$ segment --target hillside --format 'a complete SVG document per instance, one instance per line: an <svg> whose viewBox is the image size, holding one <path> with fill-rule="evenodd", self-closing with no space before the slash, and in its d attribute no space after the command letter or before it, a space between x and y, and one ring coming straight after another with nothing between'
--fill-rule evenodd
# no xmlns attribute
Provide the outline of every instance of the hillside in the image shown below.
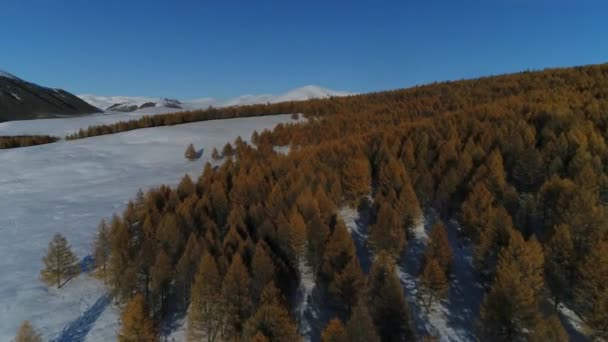
<svg viewBox="0 0 608 342"><path fill-rule="evenodd" d="M22 320L29 319L49 338L103 340L134 327L116 324L118 314L133 315L127 308L138 303L144 307L126 321L146 322L160 338L182 340L185 333L200 337L217 330L219 339L321 340L321 336L357 341L436 340L445 341L588 341L608 338L608 219L608 65L590 65L438 83L405 89L344 97L233 107L154 116L89 129L91 138L9 151L0 155L8 169L0 180L8 191L0 195L0 208L5 209L0 230L8 232L0 268L10 275L0 281L1 308L16 313L0 325L0 335L8 338ZM59 290L36 281L45 245L56 232L63 232L82 260L98 257L88 269ZM295 122L286 115L187 123L202 118L259 114L303 113L308 119ZM186 162L183 155L187 142L204 149L202 161ZM64 305L69 309L65 315L50 315ZM31 129L18 124L3 129ZM109 305L109 294L121 304Z"/></svg>
<svg viewBox="0 0 608 342"><path fill-rule="evenodd" d="M79 98L63 90L47 88L36 84L25 81L8 73L0 71L0 122L15 120L19 120L43 118L75 116L99 112L99 109L83 101Z"/></svg>

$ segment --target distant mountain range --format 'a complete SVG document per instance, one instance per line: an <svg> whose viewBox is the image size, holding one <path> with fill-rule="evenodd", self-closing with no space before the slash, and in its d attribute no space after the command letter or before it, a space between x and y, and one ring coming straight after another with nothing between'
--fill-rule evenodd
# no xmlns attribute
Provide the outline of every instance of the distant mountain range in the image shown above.
<svg viewBox="0 0 608 342"><path fill-rule="evenodd" d="M351 95L352 93L341 91L336 91L316 86L306 86L289 91L283 94L274 95L270 94L254 95L245 95L230 99L201 98L190 100L180 100L163 98L141 97L115 96L100 96L87 94L77 95L83 100L96 107L106 111L129 112L154 113L160 113L184 110L204 109L211 106L218 107L264 103L268 102L272 103L290 101L297 101L306 100L314 98L324 98L336 96L344 96Z"/></svg>
<svg viewBox="0 0 608 342"><path fill-rule="evenodd" d="M121 112L151 114L156 114L188 110L205 109L211 106L216 107L306 100L316 98L323 98L352 95L352 93L341 91L336 91L312 85L299 88L280 94L245 95L229 99L217 99L209 97L189 100L181 100L164 98L117 96L100 96L87 94L75 96L63 90L44 87L21 79L9 73L0 70L0 122L18 120L60 117L66 117L103 112Z"/></svg>
<svg viewBox="0 0 608 342"><path fill-rule="evenodd" d="M0 70L0 122L15 120L75 116L84 114L100 112L98 108L63 90L44 87L30 82L25 81L11 74Z"/></svg>

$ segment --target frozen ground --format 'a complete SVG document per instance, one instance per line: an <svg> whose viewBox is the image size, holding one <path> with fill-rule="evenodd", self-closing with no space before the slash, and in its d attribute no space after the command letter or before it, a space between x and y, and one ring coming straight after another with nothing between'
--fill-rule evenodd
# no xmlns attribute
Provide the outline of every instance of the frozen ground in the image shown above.
<svg viewBox="0 0 608 342"><path fill-rule="evenodd" d="M83 259L89 255L91 243L99 220L122 210L129 199L133 198L137 190L163 184L176 184L185 173L198 177L205 162L211 160L209 151L214 147L220 147L239 136L248 140L253 131L273 127L280 122L291 122L290 115L280 115L249 118L210 121L174 126L144 129L74 141L62 141L52 144L0 151L0 341L10 341L23 320L28 319L41 331L44 340L71 341L114 341L117 324L117 311L108 300L99 282L84 274L73 280L59 290L47 288L38 280L42 257L52 236L59 232L66 236L78 257ZM81 126L83 118L29 121L0 124L0 134L14 134L25 127L46 133ZM187 162L183 155L188 143L193 143L197 149L203 149L202 158L194 162Z"/></svg>

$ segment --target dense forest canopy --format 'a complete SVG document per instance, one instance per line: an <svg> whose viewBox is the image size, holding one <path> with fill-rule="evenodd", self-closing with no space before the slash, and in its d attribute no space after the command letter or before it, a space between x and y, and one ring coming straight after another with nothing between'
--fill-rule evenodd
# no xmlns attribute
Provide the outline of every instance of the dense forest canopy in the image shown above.
<svg viewBox="0 0 608 342"><path fill-rule="evenodd" d="M186 176L175 189L163 185L137 195L121 215L101 223L94 253L98 273L124 307L122 337L134 335L133 326L147 327L141 334L157 336L171 312L188 312L187 327L189 339L272 341L293 341L299 337L293 296L306 274L310 272L336 316L318 338L328 341L396 341L420 339L412 325L410 310L394 267L405 254L412 229L431 210L441 219L433 226L419 279L425 305L441 299L450 285L451 257L446 235L456 226L440 222L458 221L460 243L472 246L476 275L485 288L484 299L478 311L477 337L482 340L508 340L560 341L568 338L554 312L542 309L546 303L566 305L580 315L590 330L590 336L608 338L608 172L608 65L595 65L432 84L408 89L337 98L227 108L142 118L137 122L86 129L77 138L132 128L197 121L202 118L302 112L308 121L278 125L273 131L255 132L250 143L237 139L217 167L207 164L197 180ZM366 204L372 209L368 245L375 256L369 272L363 270L352 239L337 209ZM276 153L273 146L291 146L288 154Z"/></svg>

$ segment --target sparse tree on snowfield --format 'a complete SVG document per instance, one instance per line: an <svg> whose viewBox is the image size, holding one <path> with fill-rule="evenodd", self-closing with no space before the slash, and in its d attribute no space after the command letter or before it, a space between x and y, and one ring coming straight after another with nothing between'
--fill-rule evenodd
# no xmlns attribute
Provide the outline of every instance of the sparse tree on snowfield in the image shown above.
<svg viewBox="0 0 608 342"><path fill-rule="evenodd" d="M59 288L72 277L76 275L78 271L77 258L73 253L69 244L65 237L60 234L56 234L53 239L49 244L47 254L43 259L45 267L40 273L40 277L43 282L50 286L56 284L58 289Z"/></svg>
<svg viewBox="0 0 608 342"><path fill-rule="evenodd" d="M34 328L29 321L25 320L22 324L19 329L17 336L15 338L15 342L42 342L42 339L39 333L36 332Z"/></svg>
<svg viewBox="0 0 608 342"><path fill-rule="evenodd" d="M189 144L185 152L185 158L189 160L193 160L197 159L197 153L193 145L194 144Z"/></svg>
<svg viewBox="0 0 608 342"><path fill-rule="evenodd" d="M221 156L220 156L218 151L217 148L214 147L212 151L212 152L211 156L213 160L217 160L221 159Z"/></svg>

